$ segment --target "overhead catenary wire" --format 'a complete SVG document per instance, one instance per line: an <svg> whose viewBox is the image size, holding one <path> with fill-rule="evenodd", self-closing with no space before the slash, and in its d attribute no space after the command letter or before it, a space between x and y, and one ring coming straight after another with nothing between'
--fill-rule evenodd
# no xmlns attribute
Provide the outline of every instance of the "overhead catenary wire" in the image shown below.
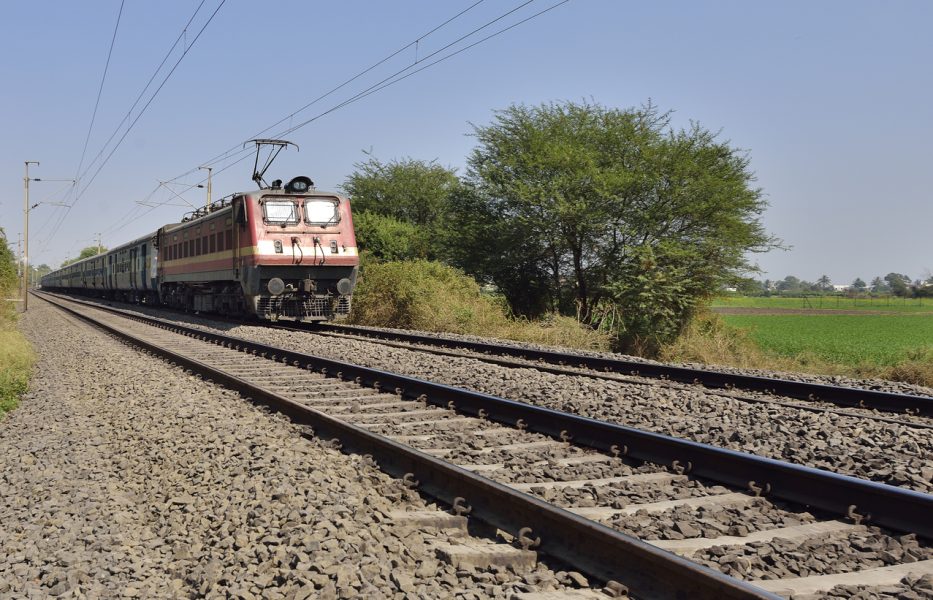
<svg viewBox="0 0 933 600"><path fill-rule="evenodd" d="M111 59L122 16L125 0L121 0L117 18L109 48L95 103L78 166L76 170L75 181L79 180L86 155L87 149L95 122Z"/></svg>
<svg viewBox="0 0 933 600"><path fill-rule="evenodd" d="M77 193L71 205L64 212L49 237L53 237L64 222L73 207L83 196L99 174L109 161L130 132L158 95L182 61L204 32L227 1L221 1L190 43L186 46L184 51L130 124L106 157L100 164L88 182Z"/></svg>
<svg viewBox="0 0 933 600"><path fill-rule="evenodd" d="M251 139L260 137L277 126L294 117L318 102L326 98L395 57L446 26L484 2L486 0L478 0L472 4L444 21L427 32L396 50L342 82L266 128L250 136ZM239 143L207 161L202 161L201 165L212 165L227 159L229 155L236 155L244 151L242 144ZM169 181L173 181L195 172L197 168L187 171Z"/></svg>
<svg viewBox="0 0 933 600"><path fill-rule="evenodd" d="M464 41L537 0L526 0L522 3L429 54L416 59L413 63L312 117L277 133L274 137L280 137L294 132L323 117L447 60L568 3L571 0L562 0L465 46L424 64L428 60ZM425 36L421 37L414 41L322 95L257 134L261 135L277 125L292 118L312 105L367 73L405 49L410 47ZM235 152L231 149L202 164L213 165L229 161L233 161L213 171L214 177L251 157L252 150L237 146ZM154 206L129 220L123 219L124 226L151 213L158 206ZM430 34L480 3L480 0L429 32ZM167 181L172 182L196 172L198 168L193 168ZM188 187L181 194L204 182L203 180L193 184L183 184Z"/></svg>
<svg viewBox="0 0 933 600"><path fill-rule="evenodd" d="M187 31L206 1L202 0L200 2L176 38L174 42L168 50L160 63L153 72L146 84L139 93L121 121L117 125L112 133L102 146L101 149L84 172L80 174L79 181L89 171L106 150L110 143L119 132L124 123L130 119L132 112L136 107L144 96L155 79L179 44L185 37Z"/></svg>
<svg viewBox="0 0 933 600"><path fill-rule="evenodd" d="M521 4L476 28L464 35L408 65L351 97L301 123L276 134L274 137L281 137L299 129L320 118L394 83L389 81L421 63L461 42L532 3L537 0L525 0ZM420 37L343 83L322 95L251 137L260 136L279 124L285 122L374 68L433 33L480 3L477 2ZM236 145L235 150L231 149L202 164L212 165L231 159L241 154L245 155L234 162L214 171L215 176L241 162L251 154L251 149ZM482 40L444 58L444 60L517 26L569 1L564 0ZM442 61L440 60L431 63L411 73L412 74L422 71ZM194 168L172 179L178 179L194 172L198 169ZM408 76L397 79L400 81Z"/></svg>
<svg viewBox="0 0 933 600"><path fill-rule="evenodd" d="M394 51L306 104L300 108L252 136L252 138L258 137L343 88L426 38L465 14L486 0L478 0L455 14L409 43ZM242 154L240 158L218 170L214 174L218 174L242 162L251 155L252 149L244 149L243 144L238 144L207 161L203 161L200 165L213 165ZM105 232L112 231L147 215L159 206L154 206L136 216L132 216L139 208L138 204L114 224L107 228ZM174 182L198 171L198 166L166 181ZM186 189L179 193L183 194L196 187L205 180L188 185ZM147 197L147 201L158 190L158 186Z"/></svg>

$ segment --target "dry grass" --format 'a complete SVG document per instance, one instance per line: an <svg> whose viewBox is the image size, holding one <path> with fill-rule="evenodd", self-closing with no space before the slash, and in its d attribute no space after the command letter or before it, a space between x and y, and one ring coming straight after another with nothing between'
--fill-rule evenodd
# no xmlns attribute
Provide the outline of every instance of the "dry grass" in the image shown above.
<svg viewBox="0 0 933 600"><path fill-rule="evenodd" d="M19 397L26 391L35 357L32 349L29 343L25 338L15 327L15 316L9 307L0 307L0 418L7 412L14 409L18 404Z"/></svg>
<svg viewBox="0 0 933 600"><path fill-rule="evenodd" d="M679 362L690 362L746 368L863 378L883 379L933 387L933 351L922 349L908 354L906 358L893 365L885 365L869 362L852 365L836 364L806 351L793 356L781 356L761 349L754 341L747 330L729 326L718 315L706 313L697 317L677 340L662 350L661 360Z"/></svg>
<svg viewBox="0 0 933 600"><path fill-rule="evenodd" d="M609 337L580 325L574 318L555 316L539 321L516 320L509 317L504 302L497 298L483 293L476 281L459 271L443 264L429 261L399 261L367 265L354 294L354 302L350 321L362 325L465 334L589 350L606 350L609 346Z"/></svg>

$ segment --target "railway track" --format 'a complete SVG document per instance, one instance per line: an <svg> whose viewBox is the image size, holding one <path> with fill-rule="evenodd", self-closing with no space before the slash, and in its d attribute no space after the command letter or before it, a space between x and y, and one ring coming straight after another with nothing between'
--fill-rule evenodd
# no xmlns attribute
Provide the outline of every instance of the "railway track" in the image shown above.
<svg viewBox="0 0 933 600"><path fill-rule="evenodd" d="M566 352L536 350L505 344L468 341L446 337L327 323L278 322L263 324L270 329L311 334L338 339L349 339L441 356L472 359L508 368L531 368L546 373L611 381L632 385L659 386L671 389L689 391L699 386L708 394L755 404L773 405L811 412L869 419L919 429L933 429L933 398L915 395L840 386L834 386L671 366L667 365L595 357L607 363L601 366L591 361L594 357ZM258 323L210 314L210 320L241 325L254 325ZM688 381L690 373L708 373L712 379L706 381L697 376ZM754 380L755 386L741 387L746 378ZM138 311L139 305L125 304L128 309ZM644 373L638 367L652 367L650 372ZM791 391L789 398L777 390ZM813 389L824 392L822 396L812 393ZM188 314L170 309L161 309L180 314ZM123 304L109 301L106 306ZM769 388L765 382L774 382Z"/></svg>
<svg viewBox="0 0 933 600"><path fill-rule="evenodd" d="M425 351L461 356L458 351L469 351L472 358L507 366L531 366L542 371L620 380L635 384L650 379L693 385L701 385L712 390L727 390L730 396L748 401L781 404L818 412L854 413L829 409L819 404L929 417L933 417L933 398L922 396L757 376L556 351L529 348L483 341L476 341L407 332L380 330L340 324L320 323L311 325L278 323L275 327L300 331L313 331L318 334L369 340ZM773 395L805 401L812 405L783 403ZM767 398L746 396L735 391L759 392L773 396ZM890 422L919 425L889 417ZM862 417L868 413L856 413Z"/></svg>
<svg viewBox="0 0 933 600"><path fill-rule="evenodd" d="M528 547L540 538L540 549L603 581L619 581L638 597L769 597L773 594L819 594L836 585L892 586L910 573L933 577L933 553L905 532L928 539L933 535L933 496L654 434L384 372L326 360L153 319L69 302L68 310L128 340L279 409L314 427L317 434L338 439L345 449L372 455L380 467L429 495L501 529ZM831 560L800 563L801 547Z"/></svg>

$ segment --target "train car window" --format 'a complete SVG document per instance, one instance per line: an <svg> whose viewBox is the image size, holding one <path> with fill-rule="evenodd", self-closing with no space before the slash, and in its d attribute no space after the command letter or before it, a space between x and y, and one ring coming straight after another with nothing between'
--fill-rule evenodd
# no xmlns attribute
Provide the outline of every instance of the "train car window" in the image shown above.
<svg viewBox="0 0 933 600"><path fill-rule="evenodd" d="M198 256L202 254L201 249L201 239L200 237L194 240L195 247L194 254L193 255Z"/></svg>
<svg viewBox="0 0 933 600"><path fill-rule="evenodd" d="M224 249L224 233L225 232L221 231L216 234L217 242L217 251L223 251Z"/></svg>
<svg viewBox="0 0 933 600"><path fill-rule="evenodd" d="M294 201L288 200L264 200L262 204L264 221L267 223L280 225L293 224L299 223L298 205Z"/></svg>
<svg viewBox="0 0 933 600"><path fill-rule="evenodd" d="M209 237L209 249L210 253L214 253L216 250L216 235L212 233Z"/></svg>
<svg viewBox="0 0 933 600"><path fill-rule="evenodd" d="M202 253L207 254L211 252L210 247L210 243L211 235L205 235L202 239Z"/></svg>
<svg viewBox="0 0 933 600"><path fill-rule="evenodd" d="M305 218L308 224L323 226L339 223L338 201L329 199L307 199L305 202Z"/></svg>
<svg viewBox="0 0 933 600"><path fill-rule="evenodd" d="M226 231L225 232L225 247L228 249L233 249L232 236L232 230L228 230Z"/></svg>

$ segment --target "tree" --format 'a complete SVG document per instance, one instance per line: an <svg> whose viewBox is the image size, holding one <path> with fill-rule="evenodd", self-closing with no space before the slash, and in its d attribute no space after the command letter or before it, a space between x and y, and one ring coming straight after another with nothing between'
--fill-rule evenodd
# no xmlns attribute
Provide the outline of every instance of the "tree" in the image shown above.
<svg viewBox="0 0 933 600"><path fill-rule="evenodd" d="M415 224L402 221L394 217L362 210L354 215L354 227L359 247L365 262L371 257L379 261L397 261L424 258L429 252L429 243L424 234L424 230Z"/></svg>
<svg viewBox="0 0 933 600"><path fill-rule="evenodd" d="M879 276L877 276L873 279L872 279L870 288L873 293L883 293L889 291L889 288L884 280Z"/></svg>
<svg viewBox="0 0 933 600"><path fill-rule="evenodd" d="M910 285L911 281L909 277L905 275L892 272L886 275L884 279L893 294L900 297L905 297L910 295Z"/></svg>
<svg viewBox="0 0 933 600"><path fill-rule="evenodd" d="M79 256L73 259L67 259L61 263L60 268L90 257L107 252L107 247L95 246L84 247L79 254Z"/></svg>
<svg viewBox="0 0 933 600"><path fill-rule="evenodd" d="M783 280L776 282L776 289L779 291L792 293L801 291L801 282L796 276L788 275Z"/></svg>
<svg viewBox="0 0 933 600"><path fill-rule="evenodd" d="M757 296L762 294L765 289L764 283L753 278L749 277L742 277L736 281L735 286L738 293L748 296Z"/></svg>
<svg viewBox="0 0 933 600"><path fill-rule="evenodd" d="M13 251L10 250L4 230L0 227L0 298L8 297L11 291L16 287L18 278L17 273L17 260L14 255Z"/></svg>
<svg viewBox="0 0 933 600"><path fill-rule="evenodd" d="M361 248L369 247L370 253L377 258L388 260L419 258L433 258L437 255L434 241L437 236L436 223L448 203L448 198L460 184L454 170L429 162L408 158L384 163L374 158L365 161L355 165L356 171L348 177L341 187L352 199L359 243ZM380 255L390 235L395 234L399 223L411 225L406 229L413 234L415 243L409 247L410 254L384 256ZM377 234L381 240L367 239L370 234ZM367 218L367 214L377 215L384 218Z"/></svg>
<svg viewBox="0 0 933 600"><path fill-rule="evenodd" d="M832 289L832 283L829 277L824 274L816 282L819 290L823 291L827 291Z"/></svg>
<svg viewBox="0 0 933 600"><path fill-rule="evenodd" d="M857 277L853 282L851 286L852 289L857 292L864 292L867 288L867 284L862 279Z"/></svg>
<svg viewBox="0 0 933 600"><path fill-rule="evenodd" d="M521 240L521 252L508 251L495 259L510 265L485 272L489 237L468 237L464 242L478 245L450 249L466 271L491 278L504 292L514 311L520 312L521 305L537 307L550 304L566 313L574 312L594 323L607 313L601 302L627 313L633 296L620 290L620 282L631 281L631 271L646 260L686 278L682 286L696 297L710 295L743 272L754 271L745 253L771 249L777 242L763 231L758 217L766 206L760 190L754 187L747 156L696 123L681 131L672 129L669 114L659 112L653 105L619 111L588 103L561 103L531 107L516 105L497 112L493 124L473 127L478 144L468 160L467 179L476 211L457 211L452 228L503 234ZM511 283L501 275L528 270L537 284L545 286L537 299L528 298L525 289L518 300L508 292ZM693 302L678 302L656 308L681 327L689 316ZM653 249L651 260L642 249ZM494 224L477 221L495 219Z"/></svg>

